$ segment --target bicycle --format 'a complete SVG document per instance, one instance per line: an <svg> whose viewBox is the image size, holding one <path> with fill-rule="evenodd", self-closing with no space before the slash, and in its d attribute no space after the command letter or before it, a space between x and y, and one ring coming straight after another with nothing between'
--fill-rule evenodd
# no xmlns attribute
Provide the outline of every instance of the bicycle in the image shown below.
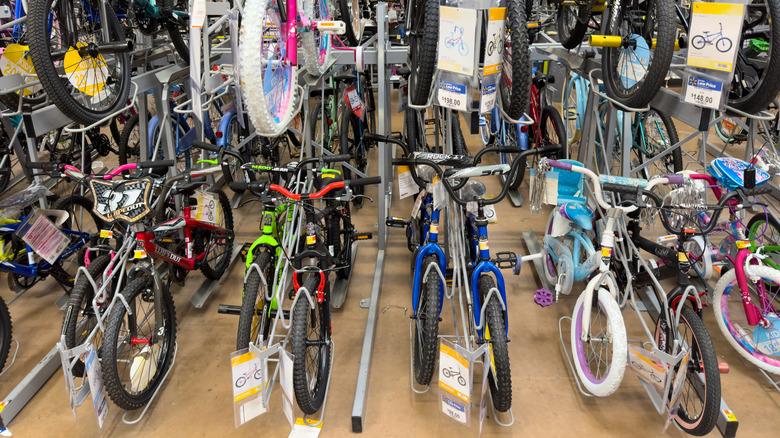
<svg viewBox="0 0 780 438"><path fill-rule="evenodd" d="M247 382L250 377L259 382L263 378L262 371L258 366L256 362L254 368L248 371L238 378L235 382L235 387L240 388L244 386Z"/></svg>
<svg viewBox="0 0 780 438"><path fill-rule="evenodd" d="M719 52L725 53L729 51L733 45L731 40L723 35L722 26L722 22L719 22L720 30L716 34L709 31L704 31L704 35L696 35L692 37L691 44L694 48L700 50L704 48L705 46L714 44L716 48Z"/></svg>
<svg viewBox="0 0 780 438"><path fill-rule="evenodd" d="M443 368L442 370L442 374L446 377L448 378L457 376L457 381L461 386L465 387L466 385L466 380L461 374L459 369L449 368Z"/></svg>
<svg viewBox="0 0 780 438"><path fill-rule="evenodd" d="M235 190L248 190L258 196L271 196L272 191L294 201L299 201L304 217L304 229L294 254L286 256L294 269L293 284L295 295L292 306L290 341L293 358L293 384L297 404L305 414L312 414L318 411L323 404L330 372L331 356L330 283L328 273L332 271L343 272L351 266L334 264L334 257L327 247L350 245L357 235L352 228L342 227L334 214L338 208L347 204L352 196L350 186L377 184L381 182L380 177L374 177L343 181L334 172L325 170L315 178L315 193L293 193L279 185L260 182L231 182L230 187ZM316 199L326 199L325 211L320 212L326 219L327 226L321 231L319 218L312 201ZM325 198L328 193L337 190L331 197ZM344 263L340 257L335 262ZM347 157L337 157L343 160ZM337 243L341 238L343 243Z"/></svg>
<svg viewBox="0 0 780 438"><path fill-rule="evenodd" d="M42 186L34 185L1 201L0 205L4 218L0 219L2 226L0 233L0 271L8 273L10 289L21 291L29 289L38 282L50 276L67 292L71 290L77 270L81 263L86 246L90 241L92 235L103 223L95 214L89 214L91 224L83 223L79 209L91 210L93 202L82 196L69 196L60 198L52 204L52 209L41 211L40 215L33 215L30 207L51 193ZM31 234L33 242L27 243L15 235L22 232ZM55 217L56 223L49 222L45 216ZM40 252L35 250L33 246L39 247ZM52 245L59 243L58 247Z"/></svg>
<svg viewBox="0 0 780 438"><path fill-rule="evenodd" d="M454 26L452 33L445 39L445 46L448 48L452 48L457 47L458 53L462 56L467 56L469 52L469 49L467 45L462 39L464 28L458 26Z"/></svg>
<svg viewBox="0 0 780 438"><path fill-rule="evenodd" d="M394 165L429 166L441 177L445 188L454 202L464 210L468 202L476 202L476 212L459 211L465 216L464 242L467 252L467 278L472 294L467 298L469 305L469 328L476 337L476 344L488 343L490 358L489 384L494 408L500 412L507 412L511 408L512 392L507 342L508 320L507 303L503 277L499 268L513 268L517 273L518 257L512 252L499 252L496 259L491 259L487 234L488 221L485 215L485 206L495 204L503 200L509 189L509 184L505 183L500 194L493 199L483 199L484 187L475 187L476 182L464 182L468 177L493 175L494 169L464 166L478 164L485 153L500 153L509 149L519 154L511 166L503 164L495 172L509 172L507 179L511 180L527 156L534 154L549 154L561 149L559 144L523 151L519 148L486 148L477 153L472 161L459 165L459 170L446 177L439 165L431 160L417 157L392 160ZM435 361L439 316L444 293L439 276L430 264L438 265L438 270L443 273L446 268L446 260L440 247L433 242L438 231L438 224L434 215L429 231L433 237L429 237L430 242L418 251L415 260L413 291L413 320L418 320L413 349L425 351L428 361ZM446 178L459 179L464 187L460 196ZM377 140L397 144L401 142L390 137L371 136ZM423 281L425 285L425 296L421 298ZM429 363L422 366L433 368Z"/></svg>
<svg viewBox="0 0 780 438"><path fill-rule="evenodd" d="M250 118L256 129L268 137L277 137L285 133L288 125L299 109L302 101L302 88L297 84L299 67L297 53L299 34L303 51L303 65L310 74L319 76L323 74L328 62L331 45L331 34L345 32L345 23L340 21L331 21L330 10L325 0L303 0L303 11L298 11L297 1L276 2L272 0L248 0L244 6L245 23L253 24L241 26L240 43L243 49L239 62L244 83L243 92ZM297 29L309 29L304 32Z"/></svg>

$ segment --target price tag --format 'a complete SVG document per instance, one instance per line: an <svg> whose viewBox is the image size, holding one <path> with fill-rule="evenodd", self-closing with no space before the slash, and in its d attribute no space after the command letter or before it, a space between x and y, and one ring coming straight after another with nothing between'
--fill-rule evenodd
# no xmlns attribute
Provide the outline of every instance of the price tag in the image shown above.
<svg viewBox="0 0 780 438"><path fill-rule="evenodd" d="M440 106L461 111L468 111L468 105L466 92L467 86L440 80L438 90L438 102Z"/></svg>
<svg viewBox="0 0 780 438"><path fill-rule="evenodd" d="M488 16L487 36L488 40L485 46L484 76L492 75L501 71L502 61L502 56L505 46L505 22L506 8L490 8Z"/></svg>
<svg viewBox="0 0 780 438"><path fill-rule="evenodd" d="M191 17L191 27L196 28L202 28L204 22L206 17L206 11L205 0L194 0L192 8Z"/></svg>
<svg viewBox="0 0 780 438"><path fill-rule="evenodd" d="M703 107L715 109L719 109L724 84L721 82L710 80L689 74L685 93L684 97L684 101Z"/></svg>
<svg viewBox="0 0 780 438"><path fill-rule="evenodd" d="M470 362L461 354L457 351L455 345L443 339L440 344L439 373L439 379L441 410L444 414L464 425L470 424L472 382L471 375Z"/></svg>
<svg viewBox="0 0 780 438"><path fill-rule="evenodd" d="M412 177L411 172L409 166L398 166L398 172L399 194L400 200L413 195L419 192L419 187Z"/></svg>
<svg viewBox="0 0 780 438"><path fill-rule="evenodd" d="M423 188L418 195L412 208L412 211L410 217L412 219L418 219L421 215L421 211L420 209L425 198L428 192Z"/></svg>
<svg viewBox="0 0 780 438"><path fill-rule="evenodd" d="M231 353L231 371L232 391L234 403L234 414L236 427L241 425L267 411L267 407L263 405L263 398L260 393L267 383L267 370L263 368L263 360L247 349Z"/></svg>
<svg viewBox="0 0 780 438"><path fill-rule="evenodd" d="M438 52L438 69L471 76L474 70L474 50L476 38L477 11L473 9L467 9L442 6L439 9L440 18Z"/></svg>
<svg viewBox="0 0 780 438"><path fill-rule="evenodd" d="M629 346L629 364L632 370L639 378L655 387L658 391L663 392L667 376L666 371L661 365L652 359L653 357L652 353L639 347Z"/></svg>
<svg viewBox="0 0 780 438"><path fill-rule="evenodd" d="M107 394L104 388L96 351L90 342L86 354L87 358L85 362L85 366L89 383L90 391L98 423L98 430L101 431L107 417L109 407ZM140 376L131 378L131 384L139 378L144 379L144 371L130 375ZM146 357L143 352L134 358L133 365L137 364L139 360L144 360ZM152 367L147 365L147 368L151 370ZM131 364L131 371L135 368ZM136 367L135 369L144 369ZM150 374L148 370L146 374Z"/></svg>
<svg viewBox="0 0 780 438"><path fill-rule="evenodd" d="M346 95L343 100L348 104L350 108L358 117L362 119L364 105L354 85L350 85L346 90Z"/></svg>
<svg viewBox="0 0 780 438"><path fill-rule="evenodd" d="M689 34L687 65L693 67L698 67L727 72L733 72L737 51L740 46L744 9L744 5L737 3L722 3L694 2L692 8L691 24Z"/></svg>
<svg viewBox="0 0 780 438"><path fill-rule="evenodd" d="M217 196L213 194L200 191L196 191L196 197L198 206L196 212L196 220L219 226L219 204L217 201Z"/></svg>
<svg viewBox="0 0 780 438"><path fill-rule="evenodd" d="M57 259L68 246L69 242L69 238L61 231L45 216L37 212L30 217L25 225L19 228L21 233L22 240L30 246L34 252L51 264L55 263Z"/></svg>
<svg viewBox="0 0 780 438"><path fill-rule="evenodd" d="M483 114L490 112L495 107L496 99L496 84L488 84L484 83L482 89L480 103L480 113Z"/></svg>

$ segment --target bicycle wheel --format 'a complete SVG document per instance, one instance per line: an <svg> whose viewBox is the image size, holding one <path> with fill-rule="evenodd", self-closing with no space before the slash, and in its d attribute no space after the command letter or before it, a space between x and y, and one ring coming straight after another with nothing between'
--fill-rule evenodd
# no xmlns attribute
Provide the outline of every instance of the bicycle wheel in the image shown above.
<svg viewBox="0 0 780 438"><path fill-rule="evenodd" d="M583 40L588 28L588 24L593 4L593 0L584 0L575 2L577 4L571 6L559 5L557 13L557 25L559 40L563 47L567 49L572 49L578 46Z"/></svg>
<svg viewBox="0 0 780 438"><path fill-rule="evenodd" d="M487 303L485 315L486 320L482 323L486 325L484 332L485 341L488 342L490 358L490 371L488 375L488 380L493 406L497 412L507 412L511 408L512 400L512 390L511 373L504 314L499 299L492 295ZM490 289L495 288L495 282L492 276L484 275L479 278L479 290L482 300L486 298Z"/></svg>
<svg viewBox="0 0 780 438"><path fill-rule="evenodd" d="M102 376L108 396L119 408L129 410L140 408L147 404L162 381L170 366L175 347L176 331L176 317L173 301L168 290L164 289L161 295L162 303L155 303L156 295L152 292L153 284L152 277L142 277L134 280L128 284L122 292L130 309L130 314L121 302L116 303L108 316L102 349L104 354L101 363ZM160 307L161 313L157 311L156 307Z"/></svg>
<svg viewBox="0 0 780 438"><path fill-rule="evenodd" d="M7 188L10 182L12 166L11 161L11 154L6 152L7 153L0 153L0 192L4 192ZM3 147L8 147L7 139L4 140Z"/></svg>
<svg viewBox="0 0 780 438"><path fill-rule="evenodd" d="M345 267L335 272L338 278L349 278L352 268L352 236L354 232L354 228L351 222L351 217L348 203L342 203L341 206L336 208L331 214L328 219L328 236L334 236L333 241L335 259L339 264L343 264Z"/></svg>
<svg viewBox="0 0 780 438"><path fill-rule="evenodd" d="M583 334L582 322L584 311L584 303L585 293L580 294L574 308L571 330L571 343L573 359L579 379L588 391L594 395L602 397L609 396L617 390L623 378L626 366L627 356L627 345L626 330L618 304L612 296L606 289L600 287L593 293L598 293L597 305L591 308L590 323L587 334ZM587 336L586 340L582 340L583 335Z"/></svg>
<svg viewBox="0 0 780 438"><path fill-rule="evenodd" d="M634 167L642 164L670 148L679 141L677 130L670 116L652 107L650 110L642 114L639 124L634 123L634 143L632 151ZM666 155L661 159L648 166L636 175L641 178L649 179L654 176L675 173L683 170L682 149L678 148ZM629 114L624 114L625 118Z"/></svg>
<svg viewBox="0 0 780 438"><path fill-rule="evenodd" d="M311 294L316 308L311 308L308 300L304 295L299 298L293 310L291 340L293 358L293 378L295 397L299 407L305 414L313 414L319 410L323 402L326 392L330 370L330 358L331 354L329 302L318 303L316 299L316 292L319 282L319 277L307 279L304 285Z"/></svg>
<svg viewBox="0 0 780 438"><path fill-rule="evenodd" d="M439 32L439 0L410 0L411 9L407 11L409 24L407 28L409 32L410 65L411 73L409 77L409 89L412 105L426 105L430 95L436 63Z"/></svg>
<svg viewBox="0 0 780 438"><path fill-rule="evenodd" d="M728 104L733 107L749 114L753 114L765 109L780 92L780 81L776 80L780 72L780 0L765 0L751 3L747 5L741 40L738 44L738 54L734 69L734 77L732 81Z"/></svg>
<svg viewBox="0 0 780 438"><path fill-rule="evenodd" d="M415 318L412 322L413 326L413 364L415 379L419 385L429 385L435 369L436 357L438 353L438 339L441 290L441 280L436 269L431 268L427 276L422 279L420 294ZM438 257L431 255L423 258L422 271L423 275L430 265L438 265Z"/></svg>
<svg viewBox="0 0 780 438"><path fill-rule="evenodd" d="M341 19L345 24L345 35L347 40L351 46L357 46L360 42L362 34L362 29L360 17L360 0L338 0L338 6Z"/></svg>
<svg viewBox="0 0 780 438"><path fill-rule="evenodd" d="M118 147L118 161L120 165L128 164L133 162L146 161L146 148L144 148L144 156L142 156L140 138L139 115L135 114L128 119L121 132Z"/></svg>
<svg viewBox="0 0 780 438"><path fill-rule="evenodd" d="M569 159L569 150L563 122L557 109L548 105L543 108L541 114L541 118L539 127L541 143L536 147L543 147L557 145L561 146L560 151L544 155L557 160Z"/></svg>
<svg viewBox="0 0 780 438"><path fill-rule="evenodd" d="M579 114L579 107L578 103L579 95L579 81L569 76L562 103L563 117L565 122L568 144L571 149L574 144L579 142L581 136L582 120L583 115Z"/></svg>
<svg viewBox="0 0 780 438"><path fill-rule="evenodd" d="M323 34L317 28L309 31L303 32L298 34L301 41L301 46L303 50L303 65L312 76L319 76L324 73L329 61L332 42L331 35ZM328 21L332 20L335 13L335 6L332 0L296 0L298 3L298 12L302 11L302 15L312 21Z"/></svg>
<svg viewBox="0 0 780 438"><path fill-rule="evenodd" d="M240 42L241 48L239 63L243 83L242 90L252 124L258 131L271 136L278 136L285 132L301 97L298 93L297 80L297 68L286 63L286 38L275 0L247 0L244 5L243 24L240 31Z"/></svg>
<svg viewBox="0 0 780 438"><path fill-rule="evenodd" d="M78 268L84 264L84 257L90 237L97 235L103 226L103 221L94 214L92 200L82 196L71 195L60 198L52 204L52 209L66 211L69 217L60 228L90 235L86 237L71 235L71 243L66 251L78 245L82 246L80 250L74 251L58 260L52 267L51 275L68 291L72 288Z"/></svg>
<svg viewBox="0 0 780 438"><path fill-rule="evenodd" d="M0 38L0 48L2 48L2 57L11 61L0 72L0 77L16 73L30 74L34 76L23 78L27 83L38 80L34 77L35 71L29 56L29 42L27 25L24 21L13 26L7 27ZM22 105L36 105L45 101L45 94L39 84L20 91L0 95L0 101L10 109L16 111L19 105L19 96L21 95ZM3 0L0 4L7 9L6 18L0 18L0 25L5 25L16 19L17 13L15 0ZM20 18L24 18L24 12L20 11Z"/></svg>
<svg viewBox="0 0 780 438"><path fill-rule="evenodd" d="M0 372L3 370L9 354L12 341L12 323L10 313L7 306L1 296L0 299Z"/></svg>
<svg viewBox="0 0 780 438"><path fill-rule="evenodd" d="M249 348L250 341L259 348L263 345L257 345L261 335L264 342L267 342L270 329L269 303L266 299L266 287L257 271L253 269L249 273L244 284L241 309L238 326L236 350ZM265 277L266 281L270 288L273 281L274 262L270 250L261 249L258 254L255 262Z"/></svg>
<svg viewBox="0 0 780 438"><path fill-rule="evenodd" d="M160 7L163 16L165 16L164 25L168 32L175 49L185 64L189 64L189 57L190 57L187 39L189 32L189 24L190 20L189 11L189 0L161 0Z"/></svg>
<svg viewBox="0 0 780 438"><path fill-rule="evenodd" d="M526 29L526 13L519 0L508 0L507 5L506 36L503 58L503 79L499 83L499 93L501 93L501 104L504 111L511 119L518 120L527 110L530 99L530 85L532 74L530 58L530 46Z"/></svg>
<svg viewBox="0 0 780 438"><path fill-rule="evenodd" d="M27 24L29 28L30 52L38 77L49 99L65 114L75 121L87 125L91 124L117 111L126 105L130 87L129 52L133 45L125 40L124 33L110 5L105 1L106 17L98 17L97 8L86 2L59 2L55 0L43 0L30 3ZM103 37L103 26L108 26L108 40Z"/></svg>
<svg viewBox="0 0 780 438"><path fill-rule="evenodd" d="M749 324L742 299L742 291L737 283L736 270L732 269L723 275L716 285L713 297L713 304L718 325L727 340L736 351L751 363L768 372L780 375L780 350L773 346L770 336L772 328L764 328L759 325L754 326ZM767 266L749 266L751 274L761 278L751 278L751 275L747 276L748 293L753 304L761 317L765 318L775 327L780 326L778 311L780 307L780 272Z"/></svg>
<svg viewBox="0 0 780 438"><path fill-rule="evenodd" d="M767 246L780 246L780 224L769 212L755 214L748 222L746 227L748 231L748 237L753 245L758 246L762 245ZM780 260L779 255L775 252L768 252L769 259L777 265Z"/></svg>
<svg viewBox="0 0 780 438"><path fill-rule="evenodd" d="M747 132L735 121L738 119L744 122L744 118L738 118L730 116L726 116L720 121L715 124L715 131L719 138L725 143L735 143L743 141L747 139ZM713 121L722 115L719 111L713 111Z"/></svg>
<svg viewBox="0 0 780 438"><path fill-rule="evenodd" d="M675 417L675 421L686 433L696 436L703 436L708 434L714 427L717 421L721 395L720 377L717 358L714 347L708 332L702 321L692 308L683 305L678 328L682 342L690 348L690 358L687 364L684 386L681 391L680 407ZM665 317L660 317L656 325L655 340L661 350L671 354L674 346L672 341L671 329ZM677 373L677 367L670 372Z"/></svg>
<svg viewBox="0 0 780 438"><path fill-rule="evenodd" d="M81 276L71 291L64 315L61 334L65 337L65 347L71 349L84 343L91 332L97 325L98 317L95 313L92 303L95 291L86 276ZM103 287L103 273L110 264L111 258L109 254L104 254L95 259L87 268L88 273L95 281L98 288ZM112 286L107 286L104 302L97 305L101 317L111 301L114 291ZM91 340L100 358L102 356L103 332L99 330ZM84 363L80 359L71 369L75 377L84 377Z"/></svg>
<svg viewBox="0 0 780 438"><path fill-rule="evenodd" d="M604 35L621 36L624 42L621 47L613 48L605 47L603 53L603 70L605 87L608 95L626 106L640 108L648 105L662 85L670 64L675 42L676 24L674 6L671 0L645 0L638 2L632 2L628 0L616 0L611 6L610 17ZM653 38L656 42L655 48L651 50Z"/></svg>
<svg viewBox="0 0 780 438"><path fill-rule="evenodd" d="M224 273L230 263L232 254L233 244L233 237L220 235L201 228L197 228L193 230L194 250L196 256L200 256L208 249L207 253L201 263L200 268L201 272L208 278L213 279L219 279ZM225 192L220 189L213 194L217 194L219 210L216 217L216 226L233 233L234 227L232 211L229 201Z"/></svg>
<svg viewBox="0 0 780 438"><path fill-rule="evenodd" d="M367 171L368 163L365 150L362 146L362 136L360 130L358 117L347 107L341 109L346 113L341 116L341 123L339 139L340 151L341 154L349 154L351 157L349 163L364 175ZM352 191L355 196L352 201L353 205L357 208L361 208L364 200L365 186L356 186L351 188ZM342 170L344 180L353 179L352 171L345 167ZM354 178L359 178L356 174Z"/></svg>

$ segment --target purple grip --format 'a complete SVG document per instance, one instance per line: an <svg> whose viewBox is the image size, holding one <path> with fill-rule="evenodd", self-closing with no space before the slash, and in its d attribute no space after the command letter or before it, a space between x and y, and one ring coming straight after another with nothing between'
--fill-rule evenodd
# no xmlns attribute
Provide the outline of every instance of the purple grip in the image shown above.
<svg viewBox="0 0 780 438"><path fill-rule="evenodd" d="M550 166L556 168L569 171L573 168L571 163L566 163L555 160L548 159L547 161Z"/></svg>
<svg viewBox="0 0 780 438"><path fill-rule="evenodd" d="M668 184L671 184L680 185L684 184L684 177L683 175L675 174L668 174L663 176L669 180Z"/></svg>

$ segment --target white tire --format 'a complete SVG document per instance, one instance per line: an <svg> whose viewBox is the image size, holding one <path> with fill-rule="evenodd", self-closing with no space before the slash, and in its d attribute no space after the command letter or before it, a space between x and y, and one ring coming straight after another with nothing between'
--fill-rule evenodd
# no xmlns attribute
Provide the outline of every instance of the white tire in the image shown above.
<svg viewBox="0 0 780 438"><path fill-rule="evenodd" d="M598 292L598 309L591 309L591 328L603 327L608 333L589 333L593 338L600 338L606 334L611 334L611 341L607 351L611 356L607 370L596 369L596 376L588 365L594 358L588 355L588 350L594 343L580 341L581 327L581 316L584 306L585 293L580 294L575 306L572 318L571 337L572 360L580 381L587 390L595 396L604 397L611 395L617 390L622 381L626 367L628 352L626 331L621 312L617 303L613 297L605 288L599 287ZM600 325L594 323L594 317L606 317L607 321Z"/></svg>

